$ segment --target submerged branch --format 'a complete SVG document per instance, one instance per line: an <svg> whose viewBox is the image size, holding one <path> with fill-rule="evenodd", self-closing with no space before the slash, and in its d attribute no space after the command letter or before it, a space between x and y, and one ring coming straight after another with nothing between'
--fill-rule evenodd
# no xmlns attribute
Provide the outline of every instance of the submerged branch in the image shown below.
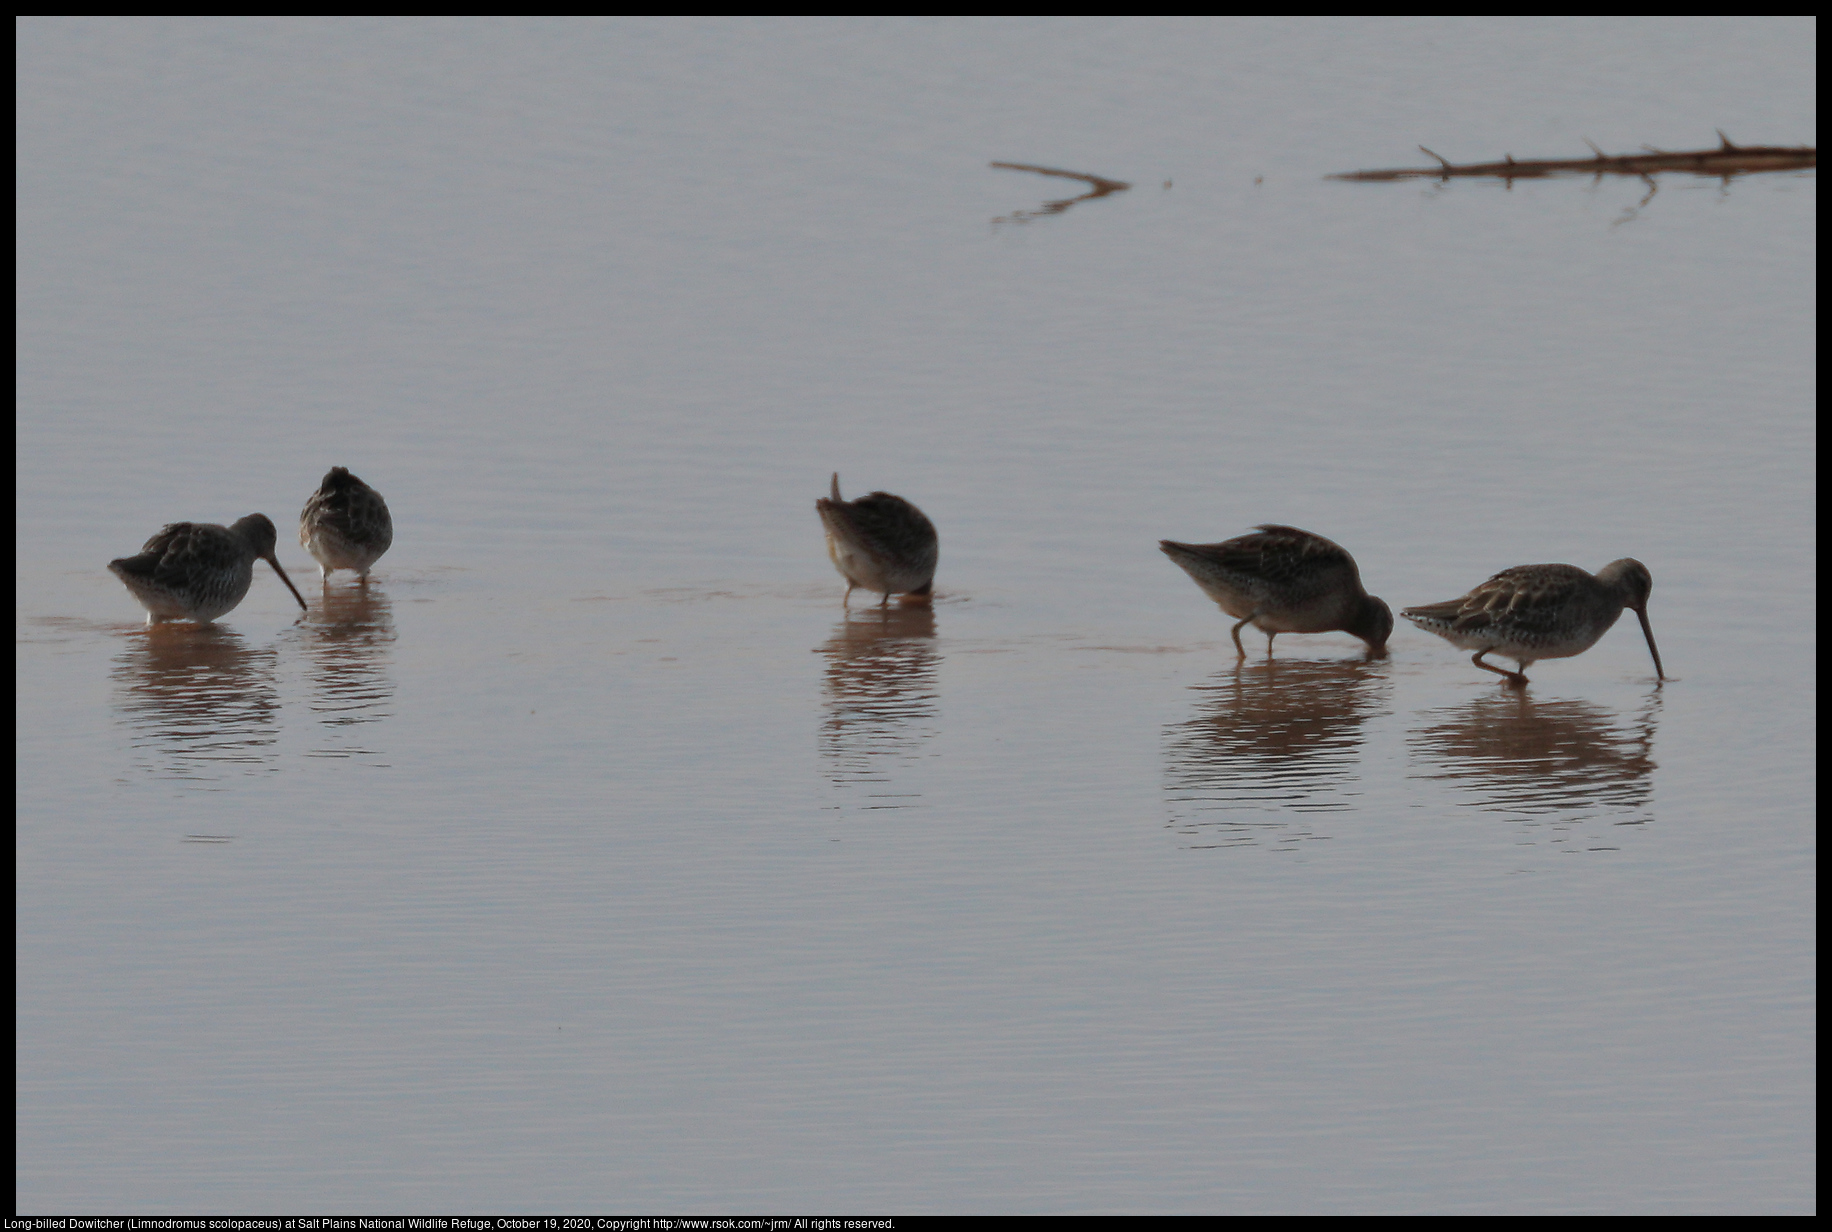
<svg viewBox="0 0 1832 1232"><path fill-rule="evenodd" d="M1720 130L1721 147L1674 153L1645 147L1642 153L1608 156L1588 140L1595 155L1591 158L1518 161L1509 154L1500 162L1457 165L1421 145L1420 150L1439 162L1439 167L1373 170L1334 174L1327 179L1351 181L1381 181L1486 176L1509 179L1575 174L1616 174L1646 177L1666 170L1728 178L1739 174L1816 168L1816 147L1737 146Z"/></svg>
<svg viewBox="0 0 1832 1232"><path fill-rule="evenodd" d="M1034 165L999 161L990 162L990 167L1026 171L1048 176L1081 180L1090 185L1091 190L1077 197L1047 202L1037 209L1030 211L1016 211L1010 215L994 219L994 222L1023 222L1035 217L1063 212L1076 203L1101 197L1130 189L1130 183L1105 178L1089 174Z"/></svg>

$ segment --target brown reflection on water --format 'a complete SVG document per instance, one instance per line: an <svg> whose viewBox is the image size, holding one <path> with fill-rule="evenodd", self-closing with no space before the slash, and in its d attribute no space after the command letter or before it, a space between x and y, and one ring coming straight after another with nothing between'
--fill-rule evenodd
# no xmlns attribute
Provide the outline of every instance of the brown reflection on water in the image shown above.
<svg viewBox="0 0 1832 1232"><path fill-rule="evenodd" d="M994 223L1024 223L1036 218L1063 213L1076 203L1130 190L1131 184L1091 174L1035 165L994 160L990 167L1031 172L1045 176L1063 178L1081 181L1089 185L1089 191L1070 198L1048 201L1035 210L1021 210L993 219Z"/></svg>
<svg viewBox="0 0 1832 1232"><path fill-rule="evenodd" d="M220 625L170 621L131 635L112 667L116 721L126 733L139 766L158 775L208 785L235 774L277 769L280 708L276 679L277 652L271 644L252 649L238 631Z"/></svg>
<svg viewBox="0 0 1832 1232"><path fill-rule="evenodd" d="M1388 682L1380 666L1364 660L1328 661L1261 659L1230 667L1191 689L1199 697L1192 717L1165 727L1166 792L1173 829L1201 840L1194 846L1293 846L1307 839L1322 838L1311 819L1316 814L1352 809L1358 796L1358 768L1366 721L1387 709Z"/></svg>
<svg viewBox="0 0 1832 1232"><path fill-rule="evenodd" d="M818 651L828 658L823 681L825 712L819 731L819 745L834 785L862 793L864 809L911 807L917 799L916 793L897 793L891 778L896 764L919 757L922 744L934 735L937 713L939 656L936 646L935 614L933 608L892 606L848 613Z"/></svg>
<svg viewBox="0 0 1832 1232"><path fill-rule="evenodd" d="M309 708L317 723L309 756L320 758L359 758L377 765L384 755L375 740L380 722L388 717L396 686L388 670L395 634L390 601L373 580L367 587L327 588L305 626L309 673Z"/></svg>
<svg viewBox="0 0 1832 1232"><path fill-rule="evenodd" d="M1469 806L1519 817L1535 828L1546 828L1555 842L1571 841L1567 831L1575 824L1604 816L1618 825L1641 825L1652 819L1652 748L1661 696L1655 692L1632 714L1623 714L1582 699L1538 700L1528 691L1493 690L1456 707L1424 712L1408 737L1415 777L1440 781L1452 786Z"/></svg>

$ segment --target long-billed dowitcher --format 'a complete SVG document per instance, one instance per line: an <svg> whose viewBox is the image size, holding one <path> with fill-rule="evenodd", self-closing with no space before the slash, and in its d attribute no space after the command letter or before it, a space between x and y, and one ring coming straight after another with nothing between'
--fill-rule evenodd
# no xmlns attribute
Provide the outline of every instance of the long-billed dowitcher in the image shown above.
<svg viewBox="0 0 1832 1232"><path fill-rule="evenodd" d="M167 525L145 543L139 555L110 561L109 570L119 577L148 612L148 625L182 617L205 624L238 607L251 585L254 559L264 559L273 567L304 610L307 605L276 559L276 529L267 516L257 513L239 519L231 526L184 522Z"/></svg>
<svg viewBox="0 0 1832 1232"><path fill-rule="evenodd" d="M849 582L842 604L847 605L852 589L861 587L884 594L883 607L894 593L904 595L904 603L928 601L938 560L938 537L932 522L914 505L901 497L878 491L848 502L842 498L836 472L831 481L831 497L817 499L816 508L825 528L828 553L836 569Z"/></svg>
<svg viewBox="0 0 1832 1232"><path fill-rule="evenodd" d="M1382 655L1394 623L1389 606L1364 590L1355 560L1345 549L1325 538L1291 526L1268 524L1256 527L1258 532L1215 544L1195 545L1163 540L1159 545L1227 615L1238 618L1231 632L1241 658L1246 655L1239 631L1250 623L1268 635L1268 655L1277 633L1347 632L1365 641L1373 654Z"/></svg>
<svg viewBox="0 0 1832 1232"><path fill-rule="evenodd" d="M319 489L309 497L300 515L299 540L321 567L321 580L327 582L331 571L342 568L357 571L361 584L366 585L369 570L392 543L392 521L386 504L380 494L342 466L336 466L326 473Z"/></svg>
<svg viewBox="0 0 1832 1232"><path fill-rule="evenodd" d="M1502 675L1519 686L1529 683L1523 670L1535 661L1576 656L1589 649L1614 625L1625 607L1633 609L1639 618L1660 681L1665 678L1646 610L1652 583L1647 566L1629 557L1607 564L1594 576L1575 566L1560 564L1521 565L1503 570L1458 599L1401 610L1406 619L1462 648L1476 650L1471 661L1478 667ZM1516 660L1520 670L1513 673L1482 660L1491 651Z"/></svg>

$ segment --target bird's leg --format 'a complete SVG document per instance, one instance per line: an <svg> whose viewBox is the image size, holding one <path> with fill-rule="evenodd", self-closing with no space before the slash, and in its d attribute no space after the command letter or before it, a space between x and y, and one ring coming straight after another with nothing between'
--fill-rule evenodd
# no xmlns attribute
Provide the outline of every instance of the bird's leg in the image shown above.
<svg viewBox="0 0 1832 1232"><path fill-rule="evenodd" d="M891 593L887 591L884 594L880 605L881 609L888 609L888 603L891 596Z"/></svg>
<svg viewBox="0 0 1832 1232"><path fill-rule="evenodd" d="M854 585L849 578L847 588L843 597L843 609L849 608L849 598L851 593L854 588Z"/></svg>
<svg viewBox="0 0 1832 1232"><path fill-rule="evenodd" d="M1239 658L1243 659L1247 658L1240 636L1240 630L1252 621L1259 614L1255 612L1233 626L1232 631L1232 636L1237 649Z"/></svg>
<svg viewBox="0 0 1832 1232"><path fill-rule="evenodd" d="M1271 659L1273 654L1273 640L1276 636L1276 631L1269 631L1267 635L1268 637L1268 659Z"/></svg>
<svg viewBox="0 0 1832 1232"><path fill-rule="evenodd" d="M1476 653L1472 658L1472 662L1478 667L1501 675L1517 686L1523 686L1529 683L1523 672L1511 672L1484 662L1482 657L1490 651L1484 650ZM1525 664L1521 662L1520 666L1524 668Z"/></svg>

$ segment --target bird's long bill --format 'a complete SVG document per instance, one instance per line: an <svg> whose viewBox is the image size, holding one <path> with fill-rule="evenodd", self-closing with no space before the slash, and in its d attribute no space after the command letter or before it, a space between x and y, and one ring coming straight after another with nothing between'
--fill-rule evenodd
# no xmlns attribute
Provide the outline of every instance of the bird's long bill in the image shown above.
<svg viewBox="0 0 1832 1232"><path fill-rule="evenodd" d="M1644 609L1637 609L1637 614L1657 670L1657 679L1665 680L1664 673L1651 629L1651 625Z"/></svg>
<svg viewBox="0 0 1832 1232"><path fill-rule="evenodd" d="M293 594L302 610L309 610L307 604L276 559L271 556L265 558Z"/></svg>

